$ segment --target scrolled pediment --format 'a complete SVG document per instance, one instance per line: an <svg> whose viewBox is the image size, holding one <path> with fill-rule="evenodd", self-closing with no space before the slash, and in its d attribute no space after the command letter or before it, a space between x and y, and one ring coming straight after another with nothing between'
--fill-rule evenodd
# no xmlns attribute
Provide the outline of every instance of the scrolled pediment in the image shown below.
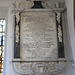
<svg viewBox="0 0 75 75"><path fill-rule="evenodd" d="M22 9L25 10L25 9L31 9L32 6L34 5L34 2L33 1L35 1L35 0L29 0L29 1L26 1L26 3L25 2L16 2L13 4L15 9L21 9L22 10ZM44 8L51 9L51 7L45 2L45 0L42 2L42 5ZM36 0L36 1L40 1L40 0ZM42 1L42 0L41 1Z"/></svg>

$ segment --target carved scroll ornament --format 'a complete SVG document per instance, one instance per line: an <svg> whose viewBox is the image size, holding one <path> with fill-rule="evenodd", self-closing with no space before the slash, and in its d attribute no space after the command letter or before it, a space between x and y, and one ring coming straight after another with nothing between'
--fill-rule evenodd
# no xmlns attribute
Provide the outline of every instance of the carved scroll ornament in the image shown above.
<svg viewBox="0 0 75 75"><path fill-rule="evenodd" d="M30 62L26 62L28 63L22 62L23 63L17 62L15 62L14 65L15 68L18 73L23 74L35 75L39 74L37 75L45 75L52 74L56 74L60 73L64 70L65 62L64 61L62 62L46 62L48 63L44 62L32 62L34 63Z"/></svg>

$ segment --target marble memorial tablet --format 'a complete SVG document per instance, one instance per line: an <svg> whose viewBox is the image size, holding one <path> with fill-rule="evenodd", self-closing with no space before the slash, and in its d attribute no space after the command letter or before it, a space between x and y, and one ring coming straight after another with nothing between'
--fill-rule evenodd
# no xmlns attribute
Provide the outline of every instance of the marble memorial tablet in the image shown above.
<svg viewBox="0 0 75 75"><path fill-rule="evenodd" d="M55 13L51 12L23 12L25 13L21 13L21 19L20 34L20 56L22 59L26 59L30 60L28 59L32 60L30 59L37 60L41 60L41 61L46 59L47 60L53 59L57 59L58 57L57 40L57 35L56 26Z"/></svg>

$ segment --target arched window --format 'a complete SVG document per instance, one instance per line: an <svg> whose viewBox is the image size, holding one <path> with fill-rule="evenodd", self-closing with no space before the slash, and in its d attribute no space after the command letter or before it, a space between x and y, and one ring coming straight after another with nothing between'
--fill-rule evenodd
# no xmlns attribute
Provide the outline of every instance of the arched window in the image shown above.
<svg viewBox="0 0 75 75"><path fill-rule="evenodd" d="M3 21L1 18L0 23L0 75L2 75L3 71L3 66L4 54L4 49L5 37L5 27L6 23L4 19Z"/></svg>

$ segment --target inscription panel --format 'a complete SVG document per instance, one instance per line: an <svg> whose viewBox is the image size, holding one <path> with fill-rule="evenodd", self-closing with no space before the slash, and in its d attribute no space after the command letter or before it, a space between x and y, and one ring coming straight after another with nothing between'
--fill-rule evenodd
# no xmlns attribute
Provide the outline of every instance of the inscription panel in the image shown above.
<svg viewBox="0 0 75 75"><path fill-rule="evenodd" d="M21 24L20 31L21 29L20 38L20 57L23 59L37 59L35 60L39 59L43 60L44 59L49 59L47 60L52 59L57 59L58 54L57 51L58 53L57 48L57 38L56 27L55 14L52 12L24 12L26 13L22 13L21 16Z"/></svg>

